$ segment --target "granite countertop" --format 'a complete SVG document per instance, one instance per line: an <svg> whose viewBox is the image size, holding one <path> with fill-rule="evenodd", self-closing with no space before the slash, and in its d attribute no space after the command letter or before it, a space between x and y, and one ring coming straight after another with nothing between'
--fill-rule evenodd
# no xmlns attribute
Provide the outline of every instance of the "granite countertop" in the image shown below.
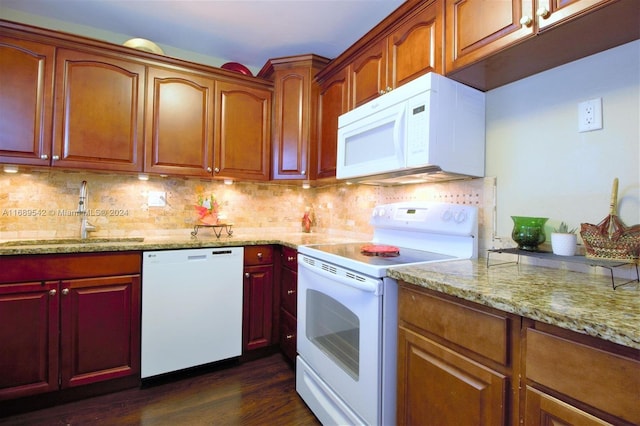
<svg viewBox="0 0 640 426"><path fill-rule="evenodd" d="M485 259L433 263L415 266L392 267L387 274L391 277L409 283L549 324L596 337L640 350L640 283L631 283L613 289L610 276L514 263L487 266Z"/></svg>
<svg viewBox="0 0 640 426"><path fill-rule="evenodd" d="M262 230L240 232L234 231L230 236L223 230L219 238L210 230L205 229L199 231L197 236L193 237L187 232L183 235L132 237L112 238L108 237L102 238L98 237L82 240L73 238L30 240L16 240L0 241L0 257L5 255L56 254L88 252L136 251L222 247L274 244L296 248L301 245L341 242L349 241L349 239L339 235L334 236L314 233L290 232L266 232Z"/></svg>

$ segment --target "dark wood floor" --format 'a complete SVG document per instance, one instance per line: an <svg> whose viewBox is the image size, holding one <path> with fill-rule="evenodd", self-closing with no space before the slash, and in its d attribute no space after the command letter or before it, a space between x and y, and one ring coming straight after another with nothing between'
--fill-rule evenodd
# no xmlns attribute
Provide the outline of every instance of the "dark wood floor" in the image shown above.
<svg viewBox="0 0 640 426"><path fill-rule="evenodd" d="M0 425L190 425L316 425L320 424L295 391L294 370L285 362L279 353L268 357L193 377L145 387L141 389L132 389L10 417L0 419Z"/></svg>

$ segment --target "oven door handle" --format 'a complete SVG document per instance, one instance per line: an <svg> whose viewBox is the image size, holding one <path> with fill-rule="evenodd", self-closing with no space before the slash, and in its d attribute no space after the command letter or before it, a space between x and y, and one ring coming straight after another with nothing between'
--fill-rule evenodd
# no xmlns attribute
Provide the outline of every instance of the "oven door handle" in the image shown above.
<svg viewBox="0 0 640 426"><path fill-rule="evenodd" d="M382 293L382 289L381 280L365 277L358 274L352 273L340 268L335 268L337 272L343 272L344 274L328 272L322 269L312 265L308 265L299 261L299 266L300 266L316 274L331 280L366 292L373 293L377 296Z"/></svg>

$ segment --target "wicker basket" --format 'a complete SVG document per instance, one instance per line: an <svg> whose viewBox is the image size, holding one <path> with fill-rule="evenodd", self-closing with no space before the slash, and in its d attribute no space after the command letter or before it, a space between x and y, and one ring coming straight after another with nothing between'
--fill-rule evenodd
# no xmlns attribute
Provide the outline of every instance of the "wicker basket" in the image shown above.
<svg viewBox="0 0 640 426"><path fill-rule="evenodd" d="M616 215L617 205L618 178L614 179L610 207L610 214L597 225L582 223L580 234L583 240L586 251L586 257L595 259L621 261L628 262L637 262L640 256L640 224L629 227L625 226Z"/></svg>

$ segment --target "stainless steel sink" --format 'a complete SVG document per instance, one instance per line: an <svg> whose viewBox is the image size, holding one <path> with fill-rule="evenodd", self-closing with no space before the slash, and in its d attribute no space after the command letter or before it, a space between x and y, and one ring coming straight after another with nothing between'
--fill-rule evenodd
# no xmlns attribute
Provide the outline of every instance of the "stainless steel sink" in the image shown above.
<svg viewBox="0 0 640 426"><path fill-rule="evenodd" d="M143 237L93 237L85 239L77 238L61 238L43 239L21 240L16 240L0 241L0 247L20 246L29 245L49 245L53 244L57 245L64 244L82 244L105 243L132 242L140 242L145 241Z"/></svg>

